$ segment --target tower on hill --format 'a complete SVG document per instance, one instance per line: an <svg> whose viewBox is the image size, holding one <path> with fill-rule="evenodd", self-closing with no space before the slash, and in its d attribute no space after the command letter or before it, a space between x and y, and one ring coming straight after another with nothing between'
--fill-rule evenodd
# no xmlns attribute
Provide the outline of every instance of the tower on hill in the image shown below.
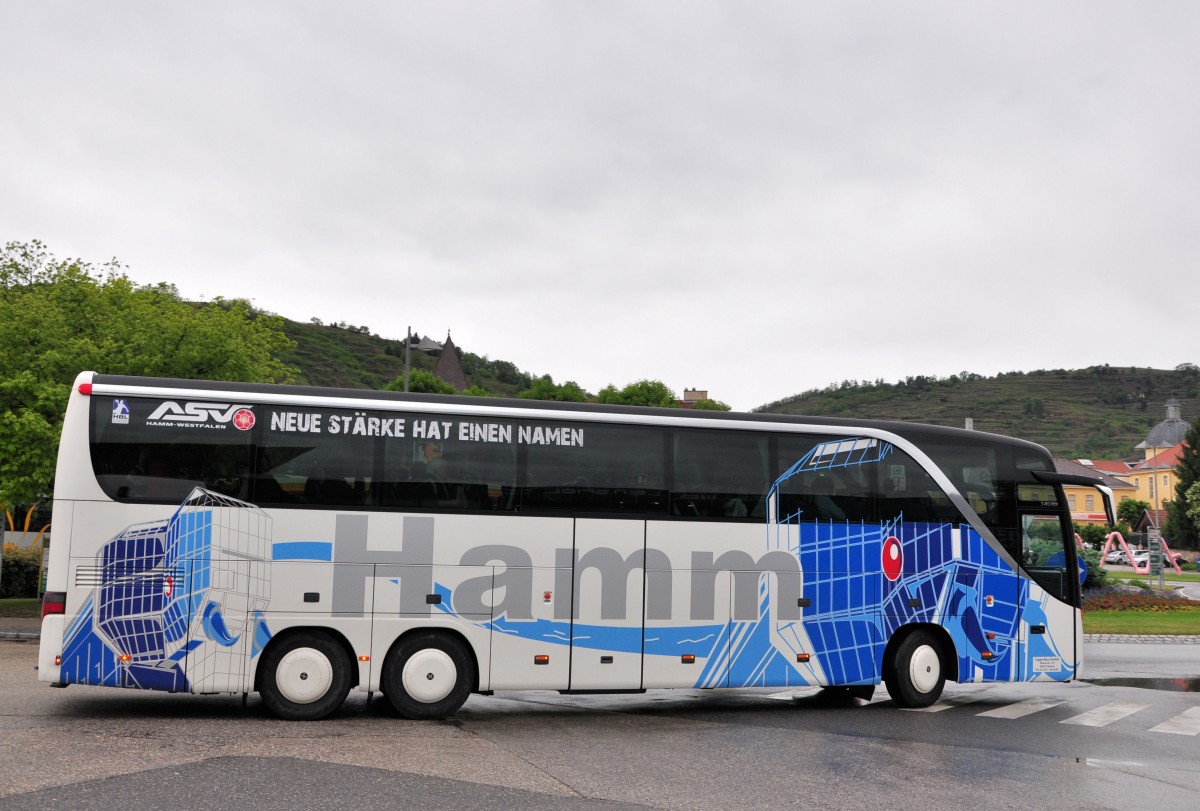
<svg viewBox="0 0 1200 811"><path fill-rule="evenodd" d="M462 391L469 387L463 371L458 351L448 332L447 337L433 371L434 376L451 385L458 391Z"/></svg>

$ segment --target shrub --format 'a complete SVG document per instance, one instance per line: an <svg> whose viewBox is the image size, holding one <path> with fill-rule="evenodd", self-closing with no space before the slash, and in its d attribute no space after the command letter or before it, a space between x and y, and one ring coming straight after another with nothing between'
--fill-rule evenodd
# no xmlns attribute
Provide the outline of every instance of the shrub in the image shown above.
<svg viewBox="0 0 1200 811"><path fill-rule="evenodd" d="M1083 596L1082 607L1084 611L1119 610L1180 611L1200 611L1200 602L1191 601L1174 595L1157 594L1147 591L1131 592L1125 589L1111 588L1104 588L1085 592Z"/></svg>
<svg viewBox="0 0 1200 811"><path fill-rule="evenodd" d="M5 544L3 548L2 571L0 571L0 598L9 598L18 597L25 598L38 597L38 579L43 551L37 547L18 547L12 544Z"/></svg>
<svg viewBox="0 0 1200 811"><path fill-rule="evenodd" d="M1095 549L1085 549L1079 552L1086 565L1086 578L1082 586L1085 591L1103 588L1107 584L1108 572L1100 566L1101 560L1100 552Z"/></svg>

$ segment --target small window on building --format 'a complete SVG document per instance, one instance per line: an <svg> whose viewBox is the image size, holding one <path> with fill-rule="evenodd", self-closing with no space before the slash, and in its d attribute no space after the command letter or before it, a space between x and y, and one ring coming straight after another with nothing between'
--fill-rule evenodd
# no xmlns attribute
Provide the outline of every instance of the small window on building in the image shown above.
<svg viewBox="0 0 1200 811"><path fill-rule="evenodd" d="M1069 507L1072 512L1076 510L1076 494L1068 494Z"/></svg>
<svg viewBox="0 0 1200 811"><path fill-rule="evenodd" d="M1088 512L1092 512L1095 507L1095 499L1094 495L1089 494L1085 496L1085 510Z"/></svg>

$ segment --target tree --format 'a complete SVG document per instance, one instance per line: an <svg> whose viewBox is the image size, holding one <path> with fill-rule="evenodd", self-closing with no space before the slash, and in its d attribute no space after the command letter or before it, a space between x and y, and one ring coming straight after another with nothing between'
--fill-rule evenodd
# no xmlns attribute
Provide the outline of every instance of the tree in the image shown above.
<svg viewBox="0 0 1200 811"><path fill-rule="evenodd" d="M711 399L702 399L694 402L693 409L696 410L731 411L731 407L723 402Z"/></svg>
<svg viewBox="0 0 1200 811"><path fill-rule="evenodd" d="M1195 482L1188 490L1186 494L1186 511L1189 518L1200 527L1200 482Z"/></svg>
<svg viewBox="0 0 1200 811"><path fill-rule="evenodd" d="M673 391L660 381L642 380L630 384L619 390L611 384L602 389L597 398L599 403L673 408L678 406L677 398Z"/></svg>
<svg viewBox="0 0 1200 811"><path fill-rule="evenodd" d="M424 369L412 369L409 374L409 384L408 391L412 392L453 395L458 393L457 389L452 385L434 376L432 372ZM401 374L383 388L387 391L404 391L404 378Z"/></svg>
<svg viewBox="0 0 1200 811"><path fill-rule="evenodd" d="M581 387L572 380L560 385L555 384L550 375L544 375L532 381L529 388L518 393L518 398L535 400L569 402L587 402L587 396Z"/></svg>
<svg viewBox="0 0 1200 811"><path fill-rule="evenodd" d="M1173 547L1193 549L1200 548L1200 524L1188 514L1188 493L1192 486L1200 480L1200 420L1192 424L1184 438L1181 453L1175 469L1177 481L1174 498L1166 504L1167 518L1163 533Z"/></svg>
<svg viewBox="0 0 1200 811"><path fill-rule="evenodd" d="M278 354L294 346L282 331L282 318L254 311L246 301L217 298L205 306L183 301L173 285L136 286L115 260L98 267L80 260L58 260L38 241L26 243L8 242L0 252L0 501L10 504L35 502L48 492L53 472L62 417L70 387L79 371L92 370L104 373L257 382L291 382L296 372L279 360Z"/></svg>
<svg viewBox="0 0 1200 811"><path fill-rule="evenodd" d="M1121 501L1117 506L1117 518L1121 521L1131 526L1136 526L1139 521L1146 510L1151 509L1151 504L1143 500L1129 498Z"/></svg>

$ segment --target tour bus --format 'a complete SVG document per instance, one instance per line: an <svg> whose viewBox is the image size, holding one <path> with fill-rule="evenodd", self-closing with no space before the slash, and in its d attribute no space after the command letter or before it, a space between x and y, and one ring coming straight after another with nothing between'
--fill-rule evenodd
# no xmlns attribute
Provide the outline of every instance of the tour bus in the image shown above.
<svg viewBox="0 0 1200 811"><path fill-rule="evenodd" d="M653 688L823 687L867 698L882 681L898 706L921 707L936 702L945 682L1072 680L1080 667L1080 570L1063 483L1095 485L1095 480L1058 474L1046 449L1017 439L919 424L114 376L85 372L76 379L67 405L54 484L54 523L40 641L39 678L56 686L83 684L205 694L258 692L267 710L284 719L313 720L335 713L351 690L383 694L401 717L432 720L454 714L472 693L532 689L568 692L642 692Z"/></svg>

